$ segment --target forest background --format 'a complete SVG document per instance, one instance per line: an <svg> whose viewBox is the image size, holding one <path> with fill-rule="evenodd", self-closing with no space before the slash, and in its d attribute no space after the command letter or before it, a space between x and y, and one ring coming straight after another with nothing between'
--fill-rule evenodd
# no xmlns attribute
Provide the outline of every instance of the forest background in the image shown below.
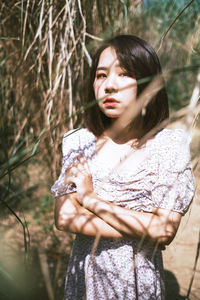
<svg viewBox="0 0 200 300"><path fill-rule="evenodd" d="M61 144L63 135L67 130L81 126L81 118L84 107L82 97L85 93L91 59L90 54L93 48L99 44L101 40L120 33L134 34L148 41L157 51L165 74L171 114L170 126L185 126L192 131L192 157L196 186L196 196L182 228L171 249L165 256L168 297L172 299L200 299L200 288L197 283L200 278L200 265L198 257L200 249L199 190L198 183L200 175L199 157L200 153L199 126L199 106L198 102L200 79L197 79L200 65L200 0L187 1L183 0L145 0L25 0L1 0L0 6L0 181L0 299L62 299L64 279L70 249L73 239L73 235L58 232L55 228L53 216L54 200L50 193L50 187L59 174L61 163ZM177 264L177 255L181 257Z"/></svg>

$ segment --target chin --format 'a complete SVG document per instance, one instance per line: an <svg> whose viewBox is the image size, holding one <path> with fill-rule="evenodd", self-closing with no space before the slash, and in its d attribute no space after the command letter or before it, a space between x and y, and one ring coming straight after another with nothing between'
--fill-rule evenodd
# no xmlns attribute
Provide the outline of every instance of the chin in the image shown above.
<svg viewBox="0 0 200 300"><path fill-rule="evenodd" d="M119 115L112 113L105 113L104 111L105 116L107 116L109 118L114 119L119 117Z"/></svg>
<svg viewBox="0 0 200 300"><path fill-rule="evenodd" d="M111 118L117 118L121 115L118 113L114 110L113 111L111 110L105 110L101 109L102 112L106 117Z"/></svg>

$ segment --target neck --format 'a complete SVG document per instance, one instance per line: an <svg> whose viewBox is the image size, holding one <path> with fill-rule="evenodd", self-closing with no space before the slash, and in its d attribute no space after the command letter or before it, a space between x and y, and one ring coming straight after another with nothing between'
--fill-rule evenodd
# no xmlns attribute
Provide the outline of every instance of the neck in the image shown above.
<svg viewBox="0 0 200 300"><path fill-rule="evenodd" d="M125 143L131 140L138 140L140 137L141 139L142 134L141 130L139 130L136 126L131 128L130 124L127 125L122 122L118 119L114 119L116 120L113 120L111 125L104 133L105 136L107 136L117 143Z"/></svg>

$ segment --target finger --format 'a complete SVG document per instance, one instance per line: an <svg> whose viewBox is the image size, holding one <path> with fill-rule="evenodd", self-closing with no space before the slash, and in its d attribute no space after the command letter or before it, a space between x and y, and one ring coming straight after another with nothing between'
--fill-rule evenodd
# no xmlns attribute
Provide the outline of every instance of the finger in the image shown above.
<svg viewBox="0 0 200 300"><path fill-rule="evenodd" d="M78 176L78 173L89 174L91 174L89 166L86 159L84 159L86 158L80 155L79 154L76 158L76 161L70 166L66 172L66 173L69 177L71 173L72 175L77 176Z"/></svg>
<svg viewBox="0 0 200 300"><path fill-rule="evenodd" d="M85 157L81 156L83 157L79 157L79 161L82 167L84 167L84 169L88 172L90 172L89 166L87 160L86 161Z"/></svg>
<svg viewBox="0 0 200 300"><path fill-rule="evenodd" d="M78 160L79 163L76 165L77 170L83 173L89 173L90 171L88 167L88 165L86 159L82 157L79 157Z"/></svg>
<svg viewBox="0 0 200 300"><path fill-rule="evenodd" d="M75 159L75 162L74 160L73 164L70 165L68 169L76 168L80 168L80 165L84 165L83 160L79 154Z"/></svg>
<svg viewBox="0 0 200 300"><path fill-rule="evenodd" d="M67 176L65 179L65 184L67 184L72 183L77 184L77 178L74 176Z"/></svg>
<svg viewBox="0 0 200 300"><path fill-rule="evenodd" d="M70 177L77 176L77 172L78 173L76 168L72 167L66 171L66 177Z"/></svg>
<svg viewBox="0 0 200 300"><path fill-rule="evenodd" d="M75 167L76 167L80 164L80 160L82 156L83 155L79 154L74 158L74 162L70 165L70 168L74 166Z"/></svg>
<svg viewBox="0 0 200 300"><path fill-rule="evenodd" d="M85 161L85 156L84 158L83 154L79 154L76 158L78 164L82 162L84 159Z"/></svg>

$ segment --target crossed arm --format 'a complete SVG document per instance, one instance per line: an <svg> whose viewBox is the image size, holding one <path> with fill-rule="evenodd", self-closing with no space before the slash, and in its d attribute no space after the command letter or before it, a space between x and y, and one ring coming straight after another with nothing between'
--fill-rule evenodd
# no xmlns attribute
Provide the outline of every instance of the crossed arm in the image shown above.
<svg viewBox="0 0 200 300"><path fill-rule="evenodd" d="M123 208L112 203L99 199L97 195L93 192L85 196L82 204L79 203L77 193L73 193L66 196L63 196L56 199L55 210L55 222L58 229L62 231L69 231L75 233L80 233L85 235L94 236L99 235L105 238L135 238L139 239L144 237L152 244L158 243L164 245L170 244L176 234L181 218L181 214L163 209L155 209L153 213L140 212Z"/></svg>
<svg viewBox="0 0 200 300"><path fill-rule="evenodd" d="M110 202L100 199L94 191L92 183L92 177L87 163L84 158L79 158L78 163L71 166L66 175L65 183L73 182L76 186L77 192L60 197L56 199L55 210L55 222L56 226L59 230L93 236L99 235L106 238L136 238L138 239L145 238L150 242L154 244L156 243L164 245L169 245L175 236L181 220L181 214L171 211L165 209L155 208L152 213L140 212L124 208Z"/></svg>

